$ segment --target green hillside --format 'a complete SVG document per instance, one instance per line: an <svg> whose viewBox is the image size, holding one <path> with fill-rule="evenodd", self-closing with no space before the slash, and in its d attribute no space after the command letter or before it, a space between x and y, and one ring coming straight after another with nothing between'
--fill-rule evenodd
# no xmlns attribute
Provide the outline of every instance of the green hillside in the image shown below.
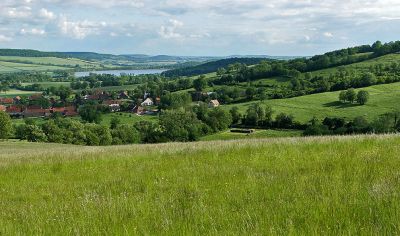
<svg viewBox="0 0 400 236"><path fill-rule="evenodd" d="M226 142L174 143L167 144L103 147L82 147L48 144L35 144L19 142L0 142L0 232L5 235L64 235L68 234L89 235L127 235L142 234L183 235L305 235L322 234L327 235L360 234L395 235L400 233L400 197L399 168L400 136L370 136L260 140Z"/></svg>
<svg viewBox="0 0 400 236"><path fill-rule="evenodd" d="M338 99L340 91L336 92L330 92L310 95L286 99L279 99L267 100L262 102L271 106L275 112L275 114L282 112L294 115L296 121L305 122L310 121L313 117L324 118L328 116L333 117L340 117L353 118L359 116L365 116L368 120L372 120L382 114L396 110L400 110L400 83L392 83L394 84L377 85L361 89L370 92L370 101L366 104L362 106L355 104L342 104ZM225 106L227 109L235 106L239 107L242 112L245 112L248 106L259 101L247 102L249 103L234 104Z"/></svg>

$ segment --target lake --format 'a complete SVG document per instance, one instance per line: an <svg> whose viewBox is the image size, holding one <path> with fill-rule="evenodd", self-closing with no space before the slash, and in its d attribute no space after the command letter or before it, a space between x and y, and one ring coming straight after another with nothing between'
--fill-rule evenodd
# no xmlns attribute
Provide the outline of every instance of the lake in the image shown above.
<svg viewBox="0 0 400 236"><path fill-rule="evenodd" d="M75 77L81 77L88 76L91 74L89 73L100 74L109 74L118 76L122 74L132 74L136 75L153 74L159 74L167 70L163 69L144 69L142 70L113 70L95 71L77 72L75 72Z"/></svg>

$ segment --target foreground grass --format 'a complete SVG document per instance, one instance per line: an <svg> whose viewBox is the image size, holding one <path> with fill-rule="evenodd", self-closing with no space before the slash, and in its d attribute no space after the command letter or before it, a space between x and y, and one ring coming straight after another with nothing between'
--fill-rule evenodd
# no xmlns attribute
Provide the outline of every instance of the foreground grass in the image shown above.
<svg viewBox="0 0 400 236"><path fill-rule="evenodd" d="M180 235L189 234L239 235L292 234L322 234L327 235L350 234L376 234L391 235L400 234L400 136L358 136L356 137L300 138L269 140L247 140L224 142L177 143L167 144L106 147L81 147L46 144L32 144L20 142L0 142L0 234L34 234L61 235L70 234L83 235L92 234L115 235L150 234Z"/></svg>
<svg viewBox="0 0 400 236"><path fill-rule="evenodd" d="M298 137L302 136L303 131L297 130L255 130L255 132L250 134L238 133L234 133L229 131L225 131L210 135L205 136L201 138L201 141L208 141L229 140L249 139L270 138L291 137Z"/></svg>

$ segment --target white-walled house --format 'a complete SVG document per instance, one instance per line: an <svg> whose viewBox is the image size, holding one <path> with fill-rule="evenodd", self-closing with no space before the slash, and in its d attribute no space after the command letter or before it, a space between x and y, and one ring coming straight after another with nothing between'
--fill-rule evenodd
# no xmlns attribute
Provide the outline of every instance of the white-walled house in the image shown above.
<svg viewBox="0 0 400 236"><path fill-rule="evenodd" d="M153 100L151 98L147 98L144 102L141 103L141 106L153 106L154 104Z"/></svg>

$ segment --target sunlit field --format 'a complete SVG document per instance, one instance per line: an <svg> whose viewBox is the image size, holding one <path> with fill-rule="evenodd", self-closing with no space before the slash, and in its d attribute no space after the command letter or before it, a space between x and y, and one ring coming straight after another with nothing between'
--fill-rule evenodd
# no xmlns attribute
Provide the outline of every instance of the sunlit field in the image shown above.
<svg viewBox="0 0 400 236"><path fill-rule="evenodd" d="M101 147L80 147L64 145L17 142L0 142L0 234L11 235L41 234L46 235L95 235L99 234L108 235L158 234L167 235L286 235L291 234L310 235L395 235L400 233L400 136L396 135L370 136L260 139L230 141Z"/></svg>

